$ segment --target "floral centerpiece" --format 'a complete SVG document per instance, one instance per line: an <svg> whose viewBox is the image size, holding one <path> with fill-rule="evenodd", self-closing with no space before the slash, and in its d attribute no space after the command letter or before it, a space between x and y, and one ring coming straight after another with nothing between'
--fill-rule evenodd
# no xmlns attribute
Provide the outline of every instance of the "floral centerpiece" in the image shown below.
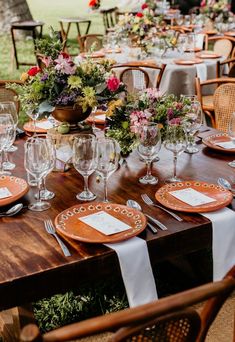
<svg viewBox="0 0 235 342"><path fill-rule="evenodd" d="M227 0L202 0L200 6L200 12L208 18L214 21L217 18L222 22L224 23L228 21L231 16L233 16L233 15L230 11L230 5Z"/></svg>
<svg viewBox="0 0 235 342"><path fill-rule="evenodd" d="M93 10L95 10L99 9L100 5L101 5L101 1L99 0L90 0L88 4L89 8Z"/></svg>
<svg viewBox="0 0 235 342"><path fill-rule="evenodd" d="M156 17L154 16L154 12L147 6L149 5L144 4L141 11L135 14L136 15L127 13L125 15L121 16L120 17L119 21L116 26L116 32L124 36L128 36L132 38L133 42L140 46L145 38L149 36L151 30L155 28L158 22Z"/></svg>
<svg viewBox="0 0 235 342"><path fill-rule="evenodd" d="M52 48L48 51L48 44L40 44L44 46L43 55L41 58L42 67L35 66L23 73L21 78L24 84L17 84L9 86L15 89L19 95L19 99L24 111L38 110L42 113L46 107L48 112L58 107L64 108L69 106L75 109L80 108L84 114L90 109L100 104L105 103L119 96L119 94L125 90L125 86L112 74L110 60L102 60L98 63L91 59L87 59L77 58L75 63L68 54Z"/></svg>
<svg viewBox="0 0 235 342"><path fill-rule="evenodd" d="M109 128L106 134L119 142L123 154L126 154L132 151L136 146L138 141L137 138L137 134L139 127L148 122L156 122L161 129L162 140L164 138L168 124L180 124L187 112L190 99L181 97L179 101L175 95L161 95L158 90L149 88L143 92L128 98L126 102L121 104L120 100L113 103L110 107L108 117L108 124Z"/></svg>

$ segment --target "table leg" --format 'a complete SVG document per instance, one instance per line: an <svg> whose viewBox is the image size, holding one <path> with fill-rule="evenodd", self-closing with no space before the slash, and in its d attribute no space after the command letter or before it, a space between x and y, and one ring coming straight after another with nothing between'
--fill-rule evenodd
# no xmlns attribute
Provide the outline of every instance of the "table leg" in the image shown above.
<svg viewBox="0 0 235 342"><path fill-rule="evenodd" d="M14 30L15 29L11 28L11 34L13 46L14 52L14 56L16 63L16 68L19 69L19 65L18 58L17 54L16 45L14 34Z"/></svg>

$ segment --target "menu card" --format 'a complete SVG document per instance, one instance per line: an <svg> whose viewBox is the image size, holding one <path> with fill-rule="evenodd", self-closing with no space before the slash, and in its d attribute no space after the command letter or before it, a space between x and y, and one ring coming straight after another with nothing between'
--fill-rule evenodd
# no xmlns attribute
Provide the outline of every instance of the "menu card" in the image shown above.
<svg viewBox="0 0 235 342"><path fill-rule="evenodd" d="M12 195L12 194L7 187L1 187L0 190L0 199L7 198L7 197L11 197Z"/></svg>
<svg viewBox="0 0 235 342"><path fill-rule="evenodd" d="M45 120L47 121L44 121L36 123L36 127L43 129L48 129L53 128L53 126L52 122L48 121L50 120Z"/></svg>
<svg viewBox="0 0 235 342"><path fill-rule="evenodd" d="M205 195L198 191L192 188L185 188L185 189L173 191L169 192L171 195L180 200L192 206L197 206L209 203L216 201L215 199Z"/></svg>
<svg viewBox="0 0 235 342"><path fill-rule="evenodd" d="M228 141L224 142L217 142L214 144L225 149L235 149L235 142L233 141Z"/></svg>
<svg viewBox="0 0 235 342"><path fill-rule="evenodd" d="M83 222L102 233L106 235L110 235L124 231L125 231L132 228L120 220L107 213L103 211L98 212L87 216L81 217L78 219Z"/></svg>
<svg viewBox="0 0 235 342"><path fill-rule="evenodd" d="M72 158L73 152L71 147L69 146L71 145L64 145L62 146L56 150L56 158L61 161L65 163L68 163L71 158Z"/></svg>
<svg viewBox="0 0 235 342"><path fill-rule="evenodd" d="M95 118L99 120L105 121L106 117L106 115L105 114L101 114L99 115L95 115Z"/></svg>

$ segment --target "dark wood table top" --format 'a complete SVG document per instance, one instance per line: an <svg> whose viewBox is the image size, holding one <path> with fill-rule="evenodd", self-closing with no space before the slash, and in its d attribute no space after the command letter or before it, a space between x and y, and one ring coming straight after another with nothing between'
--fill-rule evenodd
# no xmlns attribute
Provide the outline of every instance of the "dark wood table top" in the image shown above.
<svg viewBox="0 0 235 342"><path fill-rule="evenodd" d="M0 310L16 306L77 286L84 281L91 281L115 273L120 274L118 260L114 251L102 245L87 244L63 238L72 253L72 257L65 257L55 239L45 232L43 221L48 218L54 219L58 213L78 203L75 195L83 190L83 178L72 168L65 173L53 172L47 177L47 187L57 195L51 201L52 208L43 212L35 212L25 209L16 216L0 219ZM135 151L127 159L127 164L122 165L108 180L108 189L109 199L117 203L124 204L128 198L139 201L146 212L156 217L168 227L167 231L158 230L158 234L153 235L147 228L140 236L146 239L152 264L174 256L186 254L206 247L211 246L211 222L198 214L180 214L184 221L180 223L159 209L146 206L140 198L140 193L147 193L153 198L157 189L164 184L164 180L172 174L173 168L173 158L171 153L162 148L160 154L160 161L153 164L153 173L159 177L159 184L155 186L151 185L142 185L138 182L138 178L145 173L144 163L140 161ZM216 182L218 177L235 177L235 170L228 166L227 162L233 160L234 156L218 153L209 149L202 144L198 144L200 152L193 155L184 153L178 158L177 173L185 180L196 179L201 181ZM13 171L13 175L26 179L26 173L23 166L23 151L24 139L16 140L18 150L12 155L18 167ZM95 173L90 178L90 187L97 195L97 200L101 201L103 197L103 183L97 183ZM20 200L25 204L31 201L36 190L32 187L27 195ZM235 200L230 207L235 208ZM203 135L211 134L207 132Z"/></svg>

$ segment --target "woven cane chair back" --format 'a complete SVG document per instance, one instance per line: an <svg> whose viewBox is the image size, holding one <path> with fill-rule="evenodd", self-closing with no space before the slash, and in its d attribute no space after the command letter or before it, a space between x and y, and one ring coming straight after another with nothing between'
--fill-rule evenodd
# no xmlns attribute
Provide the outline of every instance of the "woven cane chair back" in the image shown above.
<svg viewBox="0 0 235 342"><path fill-rule="evenodd" d="M14 102L16 107L17 113L19 113L19 109L20 105L19 101L17 99L17 94L14 90L5 88L5 86L1 86L0 84L0 102L6 102L10 101Z"/></svg>
<svg viewBox="0 0 235 342"><path fill-rule="evenodd" d="M217 88L214 94L214 100L213 98L215 116L215 120L216 128L225 132L227 132L231 115L235 110L235 84L229 83L225 84L224 84Z"/></svg>
<svg viewBox="0 0 235 342"><path fill-rule="evenodd" d="M148 88L149 84L149 76L147 72L144 69L136 67L131 67L123 70L120 75L120 81L124 83L127 87L127 91L133 93L133 92L137 92L142 90Z"/></svg>
<svg viewBox="0 0 235 342"><path fill-rule="evenodd" d="M97 34L89 34L82 36L78 36L78 40L80 51L81 52L88 52L92 49L91 48L95 51L97 51L101 49L102 48L103 40L103 35Z"/></svg>

